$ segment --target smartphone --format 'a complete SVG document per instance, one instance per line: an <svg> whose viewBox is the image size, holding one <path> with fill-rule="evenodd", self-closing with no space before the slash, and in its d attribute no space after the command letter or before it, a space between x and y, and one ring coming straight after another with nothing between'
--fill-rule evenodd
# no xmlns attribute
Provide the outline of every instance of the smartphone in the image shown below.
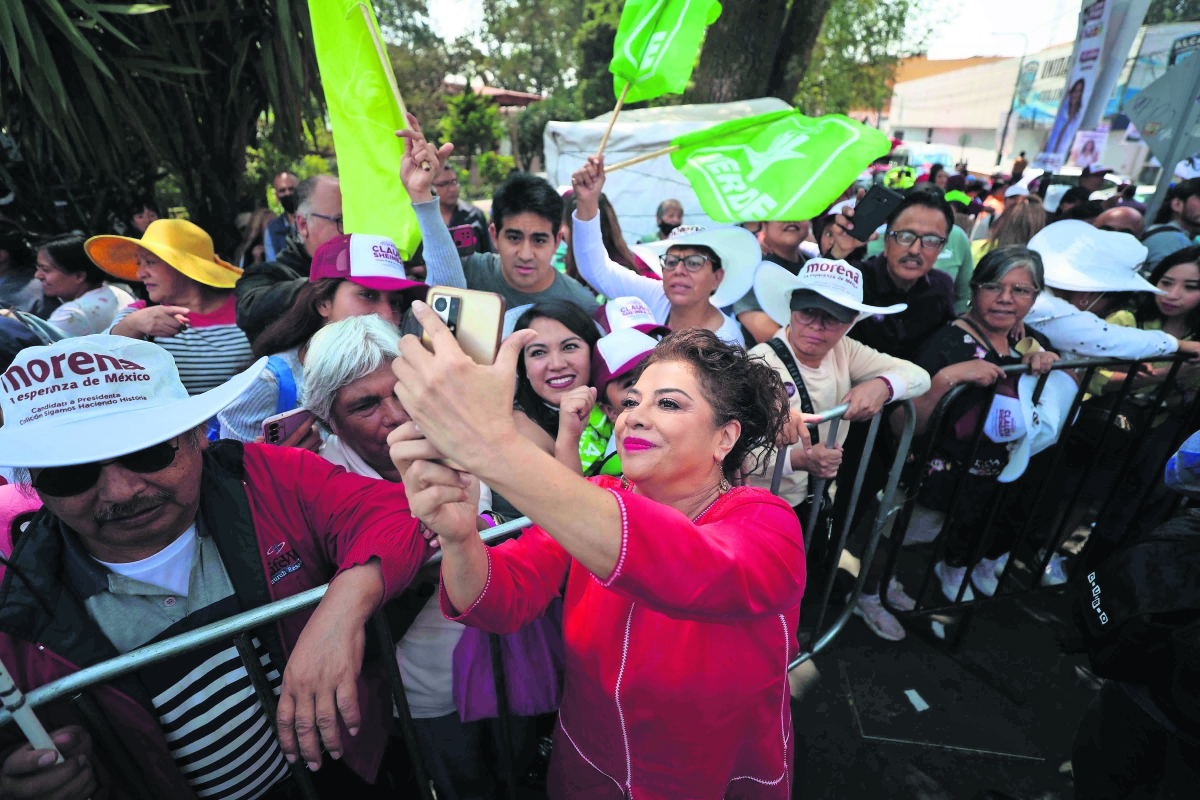
<svg viewBox="0 0 1200 800"><path fill-rule="evenodd" d="M448 228L451 234L455 243L456 248L460 251L460 255L475 253L478 240L473 226L469 224L465 224Z"/></svg>
<svg viewBox="0 0 1200 800"><path fill-rule="evenodd" d="M497 294L443 286L430 287L425 301L442 320L455 336L464 352L479 364L488 365L493 363L501 341L506 307L504 298ZM422 332L422 343L432 351L432 342L427 332Z"/></svg>
<svg viewBox="0 0 1200 800"><path fill-rule="evenodd" d="M880 184L871 187L863 197L856 203L852 220L854 228L849 234L859 241L866 242L874 231L884 224L895 209L904 199L903 195Z"/></svg>
<svg viewBox="0 0 1200 800"><path fill-rule="evenodd" d="M287 412L269 417L263 421L262 428L264 443L275 445L280 444L302 428L312 424L313 418L310 412L302 408L298 408Z"/></svg>

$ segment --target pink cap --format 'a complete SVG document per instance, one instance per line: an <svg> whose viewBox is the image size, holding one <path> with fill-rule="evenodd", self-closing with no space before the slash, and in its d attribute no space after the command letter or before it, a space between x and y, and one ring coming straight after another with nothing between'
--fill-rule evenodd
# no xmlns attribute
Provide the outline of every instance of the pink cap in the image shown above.
<svg viewBox="0 0 1200 800"><path fill-rule="evenodd" d="M595 315L597 323L605 333L609 334L621 329L632 328L657 339L670 333L670 328L655 321L652 311L644 301L636 297L629 296L615 298L607 302Z"/></svg>
<svg viewBox="0 0 1200 800"><path fill-rule="evenodd" d="M593 351L591 383L603 397L608 383L624 376L636 369L650 354L658 344L656 340L636 328L626 327L615 331L597 341Z"/></svg>
<svg viewBox="0 0 1200 800"><path fill-rule="evenodd" d="M366 287L382 291L402 291L428 288L426 284L408 279L397 247L390 238L364 234L344 234L335 237L319 247L313 258L310 270L310 282L328 278L345 279Z"/></svg>

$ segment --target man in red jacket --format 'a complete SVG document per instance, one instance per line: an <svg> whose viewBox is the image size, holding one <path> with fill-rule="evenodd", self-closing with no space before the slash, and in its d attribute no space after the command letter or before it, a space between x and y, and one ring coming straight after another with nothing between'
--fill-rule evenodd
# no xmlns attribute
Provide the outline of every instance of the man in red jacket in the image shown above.
<svg viewBox="0 0 1200 800"><path fill-rule="evenodd" d="M0 656L24 692L93 664L329 582L329 589L317 607L252 631L254 645L279 698L277 720L269 719L230 640L177 655L91 690L125 748L134 755L151 795L166 798L257 798L287 791L288 763L301 759L314 771L322 765L322 749L372 783L382 760L391 705L381 662L363 666L366 621L377 607L407 586L427 552L400 486L351 475L306 451L225 441L209 445L202 435L204 422L239 395L261 370L265 359L219 388L189 398L169 353L146 341L99 335L25 349L0 379L4 426L0 431L0 464L17 467L45 505L15 538L0 583ZM53 704L36 709L66 761L26 744L8 752L0 778L0 797L88 798L101 792L111 775L69 706Z"/></svg>

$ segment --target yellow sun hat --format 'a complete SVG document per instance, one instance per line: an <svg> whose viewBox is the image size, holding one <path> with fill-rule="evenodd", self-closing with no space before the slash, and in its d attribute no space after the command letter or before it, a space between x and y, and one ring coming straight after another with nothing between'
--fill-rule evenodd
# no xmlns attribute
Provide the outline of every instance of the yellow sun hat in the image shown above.
<svg viewBox="0 0 1200 800"><path fill-rule="evenodd" d="M150 224L141 239L112 235L94 236L86 241L85 250L93 262L106 272L124 280L137 281L136 253L139 247L144 248L187 277L214 288L229 289L234 287L243 270L228 263L216 256L210 235L195 224L183 219L159 219Z"/></svg>

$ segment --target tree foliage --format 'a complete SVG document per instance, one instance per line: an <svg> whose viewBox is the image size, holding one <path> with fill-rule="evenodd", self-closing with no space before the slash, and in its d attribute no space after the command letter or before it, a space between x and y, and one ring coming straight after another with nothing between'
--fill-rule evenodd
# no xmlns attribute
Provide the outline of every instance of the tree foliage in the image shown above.
<svg viewBox="0 0 1200 800"><path fill-rule="evenodd" d="M503 133L498 109L492 99L476 93L468 83L461 94L447 99L448 113L439 121L443 140L455 143L456 155L465 156L468 170L474 157L486 151L494 149Z"/></svg>
<svg viewBox="0 0 1200 800"><path fill-rule="evenodd" d="M815 44L811 64L799 83L793 101L806 114L845 113L855 109L880 109L890 95L892 83L900 60L906 55L904 45L920 46L923 36L905 39L906 25L917 4L916 0L833 0Z"/></svg>
<svg viewBox="0 0 1200 800"><path fill-rule="evenodd" d="M0 127L11 139L0 176L17 195L16 203L30 223L47 231L62 226L98 230L108 206L146 187L168 170L174 174L193 220L211 232L227 253L237 241L232 222L239 198L247 147L256 143L260 117L270 116L269 137L282 151L300 154L306 134L320 127L320 90L305 0L179 0L169 6L99 4L83 0L0 0L0 49L5 57L0 73Z"/></svg>
<svg viewBox="0 0 1200 800"><path fill-rule="evenodd" d="M1155 24L1190 21L1200 19L1200 0L1151 0L1145 19L1144 24Z"/></svg>
<svg viewBox="0 0 1200 800"><path fill-rule="evenodd" d="M548 94L573 83L577 62L572 40L583 21L584 0L483 0L482 58L478 68L489 84L519 91Z"/></svg>

